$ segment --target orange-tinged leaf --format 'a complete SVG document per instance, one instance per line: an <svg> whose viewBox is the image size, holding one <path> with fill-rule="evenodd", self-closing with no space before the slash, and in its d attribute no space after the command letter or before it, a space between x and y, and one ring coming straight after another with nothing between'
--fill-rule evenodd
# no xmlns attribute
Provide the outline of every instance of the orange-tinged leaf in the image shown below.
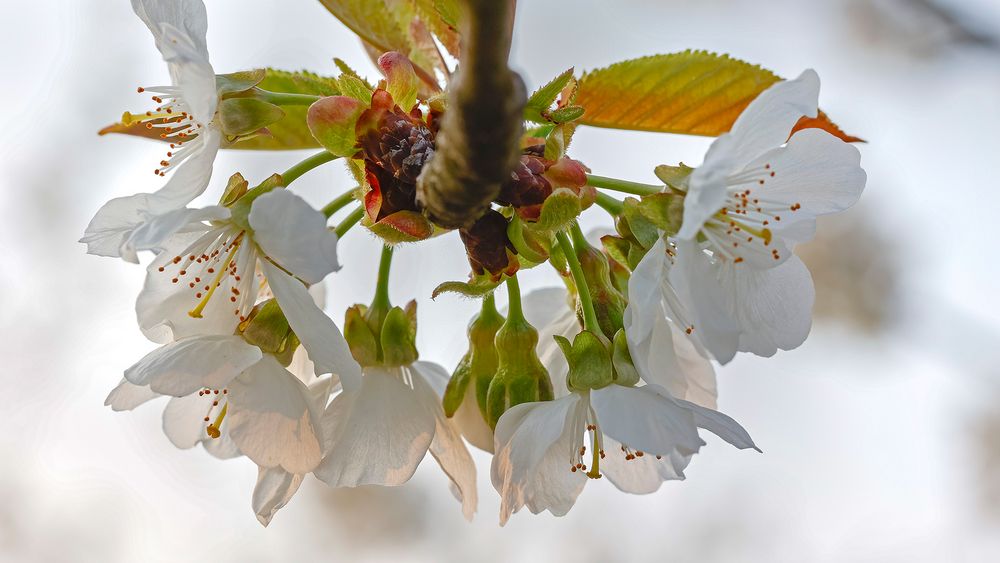
<svg viewBox="0 0 1000 563"><path fill-rule="evenodd" d="M700 51L685 51L678 53L651 56L625 61L587 73L580 79L574 103L584 107L585 113L578 123L599 127L708 136L717 136L728 131L747 105L762 92L782 78L767 69L723 55ZM842 131L822 113L807 126L821 128L847 141L857 140Z"/></svg>
<svg viewBox="0 0 1000 563"><path fill-rule="evenodd" d="M792 134L803 129L814 128L821 129L849 143L860 142L867 142L860 138L847 134L843 131L834 123L829 118L826 113L820 110L815 118L802 117L792 130Z"/></svg>

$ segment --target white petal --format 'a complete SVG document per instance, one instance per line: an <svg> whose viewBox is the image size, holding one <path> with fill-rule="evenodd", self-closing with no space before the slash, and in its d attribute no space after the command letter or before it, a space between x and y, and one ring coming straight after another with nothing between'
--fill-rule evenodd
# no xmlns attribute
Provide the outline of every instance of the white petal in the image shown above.
<svg viewBox="0 0 1000 563"><path fill-rule="evenodd" d="M166 204L182 208L204 192L210 182L213 170L214 161L220 147L221 139L221 134L215 127L207 126L201 129L197 138L186 143L184 147L188 147L192 143L198 143L195 147L191 148L192 152L170 175L168 182L154 194Z"/></svg>
<svg viewBox="0 0 1000 563"><path fill-rule="evenodd" d="M632 494L647 494L657 491L664 481L685 479L683 472L694 454L682 455L676 451L659 459L653 454L644 455L627 461L620 442L604 435L603 449L607 453L600 463L601 473L620 490Z"/></svg>
<svg viewBox="0 0 1000 563"><path fill-rule="evenodd" d="M305 282L311 284L319 282L328 274L340 268L337 262L337 235L327 228L325 216L310 206L300 197L284 189L275 189L255 199L248 218L254 233L254 240L262 248L266 255L283 268Z"/></svg>
<svg viewBox="0 0 1000 563"><path fill-rule="evenodd" d="M597 415L598 425L603 434L610 437L631 448L649 454L666 456L676 451L684 455L695 453L704 443L698 436L693 417L690 411L669 397L655 392L656 386L630 387L612 385L591 392L591 403Z"/></svg>
<svg viewBox="0 0 1000 563"><path fill-rule="evenodd" d="M227 432L227 423L223 420L220 437L214 439L207 437L201 441L202 446L209 454L218 459L230 459L242 456L243 454Z"/></svg>
<svg viewBox="0 0 1000 563"><path fill-rule="evenodd" d="M811 314L815 296L815 292L809 271L799 258L794 255L778 267L766 270L749 269L726 263L719 264L718 278L725 293L725 303L730 313L740 324L739 350L762 356L771 356L779 349L788 350L798 347L807 337L811 327Z"/></svg>
<svg viewBox="0 0 1000 563"><path fill-rule="evenodd" d="M586 477L580 472L569 472L576 437L583 431L582 421L578 426L578 406L587 409L579 394L573 393L553 401L524 403L507 410L497 423L495 435L495 453L491 466L491 478L494 488L501 494L500 523L504 525L511 515L530 501L532 510L536 512L549 508L556 514L565 514L585 485Z"/></svg>
<svg viewBox="0 0 1000 563"><path fill-rule="evenodd" d="M631 321L634 311L627 308L624 318L624 324L628 341L629 351L635 366L643 380L648 383L663 386L675 397L687 399L714 408L717 395L715 375L711 362L699 354L698 350L686 334L666 319L659 303L652 306L660 313L653 315L653 329L645 339L641 340L631 337L634 325Z"/></svg>
<svg viewBox="0 0 1000 563"><path fill-rule="evenodd" d="M131 263L138 263L138 258L134 249L127 244L133 233L147 218L156 213L168 211L172 208L163 200L151 194L141 193L130 196L115 198L104 204L96 213L88 225L83 237L78 241L87 245L87 253L95 255L109 257L120 257Z"/></svg>
<svg viewBox="0 0 1000 563"><path fill-rule="evenodd" d="M693 415L695 423L698 427L708 430L739 449L755 449L760 453L761 449L757 448L749 434L740 424L730 417L713 409L708 409L686 401L679 401L679 403L690 410Z"/></svg>
<svg viewBox="0 0 1000 563"><path fill-rule="evenodd" d="M685 240L693 240L706 221L723 207L727 197L727 180L739 167L738 141L729 133L718 137L711 145L702 164L690 175L688 192L685 197L681 227L676 237Z"/></svg>
<svg viewBox="0 0 1000 563"><path fill-rule="evenodd" d="M279 466L292 473L306 473L313 470L321 458L321 442L318 432L319 421L315 420L309 407L309 389L284 368L271 356L265 355L263 359L229 384L229 409L227 419L230 436L244 454L260 466L267 467Z"/></svg>
<svg viewBox="0 0 1000 563"><path fill-rule="evenodd" d="M781 214L782 222L772 222L771 227L776 234L783 235L783 231L796 222L813 219L817 216L842 211L855 204L864 189L867 177L860 165L861 155L857 148L824 131L812 128L800 131L793 135L786 146L769 151L747 166L751 168L770 164L775 176L766 179L765 184L757 190L770 201L783 202L791 206L797 204L797 210Z"/></svg>
<svg viewBox="0 0 1000 563"><path fill-rule="evenodd" d="M134 11L158 40L162 36L161 28L162 24L167 24L184 32L207 59L208 53L206 46L207 24L207 13L202 0L132 0L132 7Z"/></svg>
<svg viewBox="0 0 1000 563"><path fill-rule="evenodd" d="M361 384L361 368L352 356L348 345L342 334L336 325L315 303L302 283L267 261L260 261L270 286L290 326L309 354L309 359L315 364L316 374L332 373L338 376L345 390L357 390Z"/></svg>
<svg viewBox="0 0 1000 563"><path fill-rule="evenodd" d="M240 336L226 335L214 335L185 338L153 350L125 372L125 378L136 385L148 385L154 392L175 396L186 396L202 388L221 389L246 369L261 360L262 356L260 349L245 342Z"/></svg>
<svg viewBox="0 0 1000 563"><path fill-rule="evenodd" d="M486 452L493 453L494 443L494 437L493 430L489 427L480 410L477 401L475 383L471 383L467 386L465 395L459 407L456 411L452 419L468 442L474 446Z"/></svg>
<svg viewBox="0 0 1000 563"><path fill-rule="evenodd" d="M679 241L677 248L677 260L668 275L669 284L663 287L665 299L668 289L676 295L677 305L684 311L669 311L676 321L683 315L689 316L690 328L682 322L677 323L681 329L693 328L691 334L692 338L711 353L716 360L724 364L733 358L738 348L740 335L740 326L725 305L725 293L717 277L717 273L710 258L691 241Z"/></svg>
<svg viewBox="0 0 1000 563"><path fill-rule="evenodd" d="M428 450L434 435L436 423L434 416L418 401L412 389L401 381L402 375L398 367L391 370L372 368L366 370L359 390L346 390L336 397L327 409L323 419L324 434L328 437L326 456L314 472L317 477L330 485L351 487L369 484L396 486L407 482Z"/></svg>
<svg viewBox="0 0 1000 563"><path fill-rule="evenodd" d="M137 251L147 250L160 251L168 238L181 230L205 231L209 228L200 224L205 221L224 220L230 217L230 209L220 206L210 206L205 208L186 208L174 209L161 214L152 215L146 220L139 224L124 243L130 254L134 256Z"/></svg>
<svg viewBox="0 0 1000 563"><path fill-rule="evenodd" d="M285 506L297 491L304 478L302 474L292 474L278 467L270 468L259 467L258 478L252 496L252 506L258 520L262 525L266 527L278 510Z"/></svg>
<svg viewBox="0 0 1000 563"><path fill-rule="evenodd" d="M431 378L440 379L441 375L448 376L440 366L426 362L417 362L410 367L414 391L418 398L435 418L435 426L434 437L428 449L453 484L453 490L461 503L464 517L471 521L476 511L477 503L476 470L474 463L453 421L446 417L442 408L440 394L435 391L429 382Z"/></svg>
<svg viewBox="0 0 1000 563"><path fill-rule="evenodd" d="M151 400L161 396L153 391L147 386L137 386L123 379L109 394L105 402L105 406L109 406L115 411L131 410Z"/></svg>
<svg viewBox="0 0 1000 563"><path fill-rule="evenodd" d="M162 424L164 432L173 445L182 449L189 449L202 441L211 439L206 432L207 423L203 419L208 416L212 405L212 399L203 397L194 394L183 397L172 397L164 410ZM219 407L210 411L215 415ZM228 420L222 424L228 424Z"/></svg>
<svg viewBox="0 0 1000 563"><path fill-rule="evenodd" d="M668 271L667 243L661 236L646 253L637 265L628 281L628 304L623 316L627 336L630 343L648 340L654 328L657 317L664 315L660 303L662 298L661 289Z"/></svg>
<svg viewBox="0 0 1000 563"><path fill-rule="evenodd" d="M797 78L776 83L760 94L741 114L727 135L733 138L733 152L738 155L736 169L741 168L765 152L784 144L788 139L793 128L802 117L815 117L817 113L820 84L819 77L813 69L807 69ZM707 163L710 156L706 156Z"/></svg>

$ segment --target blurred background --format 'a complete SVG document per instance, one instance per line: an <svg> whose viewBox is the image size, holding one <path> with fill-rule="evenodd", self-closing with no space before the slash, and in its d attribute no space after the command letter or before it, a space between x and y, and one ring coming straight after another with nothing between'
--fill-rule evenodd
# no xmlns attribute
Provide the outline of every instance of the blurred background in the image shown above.
<svg viewBox="0 0 1000 563"><path fill-rule="evenodd" d="M101 406L124 369L152 347L135 328L133 306L144 268L86 255L77 240L96 208L111 197L156 189L162 181L150 174L162 149L141 139L95 135L124 111L147 109L135 87L167 83L168 76L150 37L125 0L0 2L4 31L0 53L0 214L0 561L269 561L273 560L558 561L999 561L1000 557L1000 301L993 202L1000 144L1000 4L995 0L887 0L521 1L512 58L531 90L571 65L582 71L632 57L697 48L728 53L791 77L812 66L824 80L820 104L846 130L870 141L860 148L870 181L860 204L843 216L821 222L818 240L800 249L816 280L818 296L814 331L804 347L766 360L743 356L719 371L720 408L747 426L764 454L736 451L712 436L681 482L671 482L649 497L623 495L605 481L591 483L568 517L517 515L501 530L486 455L478 455L481 505L474 523L465 523L437 465L428 460L404 488L331 490L311 479L265 530L256 522L249 505L257 469L245 459L218 462L201 450L177 451L159 431L161 406L153 404L125 414ZM210 55L218 73L267 66L334 74L334 55L370 76L376 74L356 39L315 0L208 0ZM446 295L430 302L430 290L442 280L462 279L468 269L456 234L398 251L392 295L398 304L418 296L422 355L451 369L464 350L465 323L476 304ZM652 182L655 163L699 163L709 139L581 128L570 152L599 174ZM357 229L341 244L344 270L328 279L329 311L338 322L348 304L369 301L378 243ZM225 152L217 160L212 199L232 171L257 181L310 153ZM341 166L327 166L298 181L295 188L318 206L352 185ZM541 267L523 285L542 288L557 281ZM608 224L600 211L585 214L589 228Z"/></svg>

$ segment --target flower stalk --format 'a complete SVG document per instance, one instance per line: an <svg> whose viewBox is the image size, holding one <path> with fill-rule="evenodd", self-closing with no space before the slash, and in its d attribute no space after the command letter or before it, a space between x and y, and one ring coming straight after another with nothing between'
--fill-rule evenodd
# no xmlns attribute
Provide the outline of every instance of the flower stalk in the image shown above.
<svg viewBox="0 0 1000 563"><path fill-rule="evenodd" d="M663 186L652 185L634 182L607 177L587 174L587 181L590 186L641 196L657 193L663 191Z"/></svg>
<svg viewBox="0 0 1000 563"><path fill-rule="evenodd" d="M565 256L577 288L577 292L584 318L584 329L596 333L600 333L600 328L586 280L575 250L569 238L565 232L556 232L556 238ZM574 223L573 236L579 241L584 237L578 226Z"/></svg>

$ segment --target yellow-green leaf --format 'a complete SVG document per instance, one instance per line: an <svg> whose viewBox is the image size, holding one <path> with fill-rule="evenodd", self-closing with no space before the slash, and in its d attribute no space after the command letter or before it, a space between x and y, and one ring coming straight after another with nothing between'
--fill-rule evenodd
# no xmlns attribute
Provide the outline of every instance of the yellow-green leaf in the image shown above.
<svg viewBox="0 0 1000 563"><path fill-rule="evenodd" d="M586 109L579 123L599 127L710 136L716 136L728 131L745 107L762 92L782 78L767 69L727 56L701 51L686 51L678 53L651 56L625 61L587 73L581 78L574 103ZM842 133L823 113L811 127L822 127L848 141L858 140Z"/></svg>
<svg viewBox="0 0 1000 563"><path fill-rule="evenodd" d="M432 71L443 68L443 60L432 51L433 42L428 41L429 34L415 7L407 0L320 0L325 7L346 26L380 54L390 51L397 51L403 53L414 63L418 75L429 84L437 84Z"/></svg>

